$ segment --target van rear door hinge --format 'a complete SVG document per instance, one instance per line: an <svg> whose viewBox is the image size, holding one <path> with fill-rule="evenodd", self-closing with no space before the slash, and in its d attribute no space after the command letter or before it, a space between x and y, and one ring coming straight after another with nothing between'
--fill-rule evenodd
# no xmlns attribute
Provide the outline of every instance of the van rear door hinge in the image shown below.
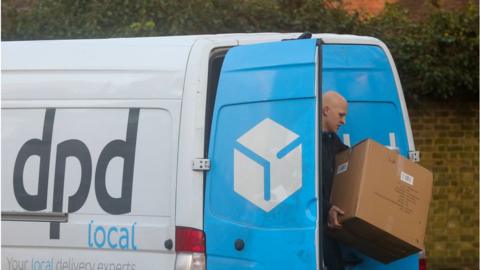
<svg viewBox="0 0 480 270"><path fill-rule="evenodd" d="M192 162L192 170L197 171L206 171L210 170L210 160L208 159L194 159Z"/></svg>
<svg viewBox="0 0 480 270"><path fill-rule="evenodd" d="M420 160L420 151L409 151L409 159L414 162L419 162Z"/></svg>

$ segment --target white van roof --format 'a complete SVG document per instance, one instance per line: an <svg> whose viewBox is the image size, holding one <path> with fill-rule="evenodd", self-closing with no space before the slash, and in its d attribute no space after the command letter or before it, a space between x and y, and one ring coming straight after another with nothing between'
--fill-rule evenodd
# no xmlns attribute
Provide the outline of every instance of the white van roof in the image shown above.
<svg viewBox="0 0 480 270"><path fill-rule="evenodd" d="M194 43L199 40L210 40L216 44L234 40L238 44L265 42L298 37L301 33L282 34L278 33L255 33L253 34L231 34L153 37L130 38L92 39L60 40L32 41L16 41L2 42L2 70L87 70L120 70L125 69L175 72L180 70L184 71L190 50ZM321 38L327 43L345 43L378 44L379 40L371 37L331 34L318 34L313 37Z"/></svg>
<svg viewBox="0 0 480 270"><path fill-rule="evenodd" d="M129 98L134 92L135 98L145 98L180 99L183 94L187 65L196 42L200 45L195 54L208 55L213 48L298 38L301 33L282 34L278 33L257 33L253 34L230 34L154 37L98 39L25 41L2 42L2 56L1 64L3 77L1 86L10 85L2 94L2 100L27 98L60 99L68 92L70 98L82 99L86 98L107 99L112 97L112 89L115 88L115 98ZM362 43L373 44L381 42L374 38L349 35L320 34L314 36L328 43ZM33 90L29 87L33 82L37 87ZM63 83L67 80L68 84Z"/></svg>

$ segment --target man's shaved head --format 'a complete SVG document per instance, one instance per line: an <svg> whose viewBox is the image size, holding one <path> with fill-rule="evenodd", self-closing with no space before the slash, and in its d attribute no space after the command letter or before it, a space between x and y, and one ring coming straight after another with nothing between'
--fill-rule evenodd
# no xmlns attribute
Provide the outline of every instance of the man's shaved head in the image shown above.
<svg viewBox="0 0 480 270"><path fill-rule="evenodd" d="M336 105L342 103L346 104L346 101L344 97L337 92L333 91L329 91L323 94L322 98L322 102L323 106L321 107Z"/></svg>
<svg viewBox="0 0 480 270"><path fill-rule="evenodd" d="M344 97L337 92L331 90L324 93L322 97L322 128L324 132L337 132L339 127L345 124L346 117L348 108L348 104Z"/></svg>

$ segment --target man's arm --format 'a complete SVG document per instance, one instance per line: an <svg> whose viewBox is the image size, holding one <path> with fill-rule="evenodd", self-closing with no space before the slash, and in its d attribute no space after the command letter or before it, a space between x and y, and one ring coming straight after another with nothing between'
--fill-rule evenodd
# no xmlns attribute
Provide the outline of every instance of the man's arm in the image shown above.
<svg viewBox="0 0 480 270"><path fill-rule="evenodd" d="M327 223L328 227L332 228L339 229L342 227L339 221L339 216L343 215L345 214L343 210L337 206L333 205L329 205L328 214L328 219ZM334 139L335 154L337 154L347 149L349 149L349 147L342 142L338 136L337 134Z"/></svg>

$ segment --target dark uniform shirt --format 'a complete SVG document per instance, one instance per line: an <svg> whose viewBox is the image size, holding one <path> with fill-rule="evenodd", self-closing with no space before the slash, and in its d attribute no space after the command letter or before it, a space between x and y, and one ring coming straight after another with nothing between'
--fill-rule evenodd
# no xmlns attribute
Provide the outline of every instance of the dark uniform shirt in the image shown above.
<svg viewBox="0 0 480 270"><path fill-rule="evenodd" d="M330 196L333 180L335 168L335 158L336 154L349 148L345 145L344 145L336 133L330 132L323 132L322 135L322 170L322 174L323 208L324 224L328 223L327 222L328 212L331 206L330 201Z"/></svg>
<svg viewBox="0 0 480 270"><path fill-rule="evenodd" d="M344 150L348 149L348 147L342 143L337 134L332 132L323 132L322 135L322 192L323 224L325 228L327 226L328 218L328 212L331 206L330 201L330 197L334 174L335 172L335 158L336 154ZM328 270L344 270L345 268L340 247L336 240L332 239L327 234L323 234L324 263Z"/></svg>

